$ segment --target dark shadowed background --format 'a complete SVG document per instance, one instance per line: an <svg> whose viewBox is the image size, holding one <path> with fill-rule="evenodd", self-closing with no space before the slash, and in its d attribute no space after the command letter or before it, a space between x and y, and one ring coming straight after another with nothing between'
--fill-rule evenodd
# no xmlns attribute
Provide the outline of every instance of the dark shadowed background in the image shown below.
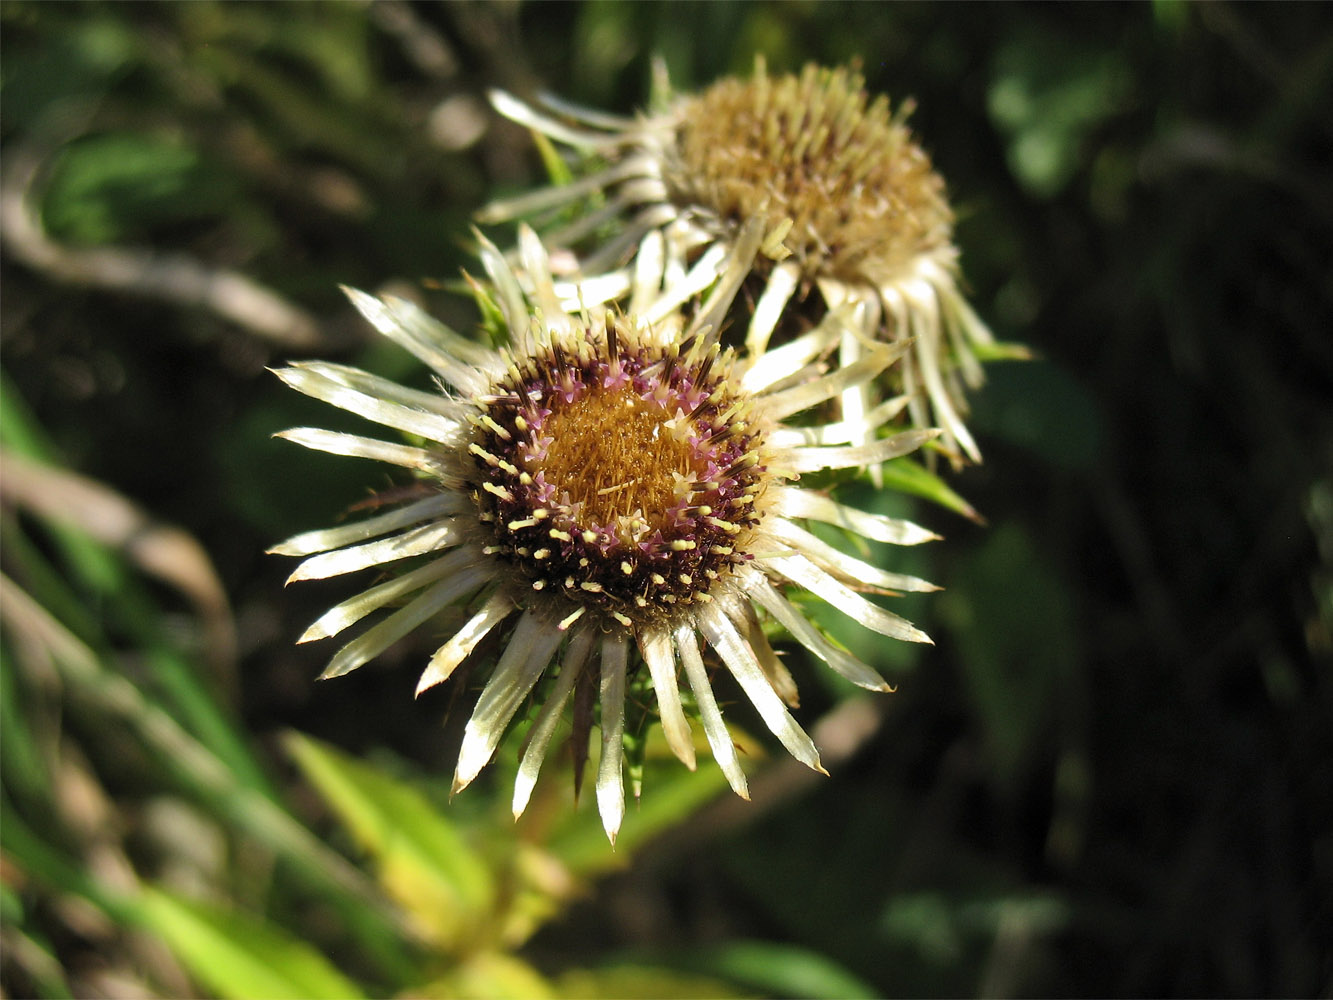
<svg viewBox="0 0 1333 1000"><path fill-rule="evenodd" d="M374 3L2 4L3 541L6 594L2 727L3 993L8 996L279 995L645 995L1327 995L1333 986L1333 29L1324 4L950 5L790 3ZM1001 338L1030 344L1037 361L993 365L972 417L987 462L950 480L987 520L983 526L931 505L905 508L946 539L896 565L946 586L909 607L938 645L913 651L861 647L899 687L866 712L835 717L823 736L851 747L821 780L772 760L750 806L651 775L616 856L591 826L509 824L503 773L448 803L457 721L448 691L411 698L430 636L417 636L347 679L315 685L329 651L292 642L323 609L350 593L344 580L282 589L290 565L263 550L295 531L324 525L391 478L380 468L306 452L270 434L330 417L264 370L288 359L324 356L425 385L415 361L372 339L336 286L409 292L460 331L475 325L473 305L447 290L468 266L468 219L485 200L541 182L532 138L489 111L485 90L540 91L625 114L646 101L654 53L683 90L750 69L758 51L776 72L859 58L871 89L918 102L909 122L949 184L970 300ZM448 928L405 945L391 929L405 890L385 869L386 844L349 821L351 774L389 826L422 830L425 855L456 834L502 887L551 901L527 932L476 942ZM828 716L848 693L793 655L807 724ZM412 790L421 808L375 800L378 775ZM567 777L557 775L547 805L569 813ZM666 970L638 981L606 979L611 967Z"/></svg>

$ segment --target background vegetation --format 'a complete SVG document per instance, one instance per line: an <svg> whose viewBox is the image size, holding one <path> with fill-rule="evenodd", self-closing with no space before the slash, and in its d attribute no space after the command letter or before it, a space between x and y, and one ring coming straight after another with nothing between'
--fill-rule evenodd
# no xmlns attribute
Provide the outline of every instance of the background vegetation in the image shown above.
<svg viewBox="0 0 1333 1000"><path fill-rule="evenodd" d="M3 993L9 996L1007 995L1303 995L1333 990L1333 180L1333 17L1323 5L901 5L810 3L381 3L2 4L3 264L3 663L0 692ZM530 185L541 171L529 137L487 110L484 89L537 90L625 113L645 100L654 52L683 88L748 69L759 50L775 70L860 57L872 88L919 101L911 121L950 184L972 300L1002 338L1030 343L1040 361L993 366L974 413L987 463L952 480L989 525L930 506L915 514L947 537L919 568L949 588L912 609L938 642L922 653L869 649L900 691L862 703L795 658L807 720L835 766L820 780L753 745L755 802L730 800L713 768L654 770L613 855L587 801L573 811L565 773L546 783L523 825L506 818L507 766L451 802L446 793L459 728L448 691L411 699L427 636L338 682L313 684L328 652L292 642L342 591L336 583L282 590L288 566L262 550L294 531L324 525L386 477L270 439L272 432L326 416L264 370L291 357L329 356L419 383L413 361L371 339L335 286L408 289L459 329L476 320L467 301L439 291L459 276L469 215L488 198Z"/></svg>

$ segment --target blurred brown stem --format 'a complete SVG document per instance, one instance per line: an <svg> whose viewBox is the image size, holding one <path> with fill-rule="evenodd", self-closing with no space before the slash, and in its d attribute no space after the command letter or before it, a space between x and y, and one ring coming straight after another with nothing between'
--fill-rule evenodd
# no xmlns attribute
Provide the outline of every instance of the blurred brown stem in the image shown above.
<svg viewBox="0 0 1333 1000"><path fill-rule="evenodd" d="M33 189L45 161L34 145L7 154L3 179L0 183L0 230L5 252L30 267L58 281L129 293L210 311L281 348L306 351L328 346L315 318L271 290L234 271L210 268L190 256L126 247L72 248L54 242L44 228Z"/></svg>
<svg viewBox="0 0 1333 1000"><path fill-rule="evenodd" d="M142 569L179 591L193 606L201 624L201 644L214 676L222 686L229 705L236 703L236 638L234 622L225 590L204 548L184 530L155 521L148 513L102 484L69 471L42 464L0 448L0 498L37 516L72 527L120 552Z"/></svg>

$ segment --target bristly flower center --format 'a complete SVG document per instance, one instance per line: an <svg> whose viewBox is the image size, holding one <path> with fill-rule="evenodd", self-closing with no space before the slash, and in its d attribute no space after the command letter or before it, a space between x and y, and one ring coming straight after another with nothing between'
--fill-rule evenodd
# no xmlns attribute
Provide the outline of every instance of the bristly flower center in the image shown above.
<svg viewBox="0 0 1333 1000"><path fill-rule="evenodd" d="M759 453L762 436L749 422L749 406L729 389L716 352L681 356L677 347L645 346L633 332L612 327L609 337L582 330L516 362L495 388L470 447L479 476L474 493L481 519L491 527L495 541L486 551L513 562L536 593L564 618L594 610L626 625L658 619L685 605L708 600L713 583L746 556L743 545L749 528L760 518L755 506L765 481Z"/></svg>
<svg viewBox="0 0 1333 1000"><path fill-rule="evenodd" d="M953 222L941 179L898 115L892 117L885 96L868 104L862 76L852 70L809 67L799 76L768 77L760 64L752 80L725 79L684 104L677 140L678 162L669 165L664 177L680 204L703 204L726 220L739 223L760 214L775 226L789 219L793 223L787 243L808 276L824 275L847 281L892 282L909 273L919 254L950 254Z"/></svg>
<svg viewBox="0 0 1333 1000"><path fill-rule="evenodd" d="M573 402L553 409L543 429L551 444L541 462L531 450L525 457L557 491L567 492L589 523L627 527L639 520L649 523L676 503L680 486L693 471L697 453L682 432L690 423L670 413L657 400L645 399L629 385L613 388L594 386Z"/></svg>

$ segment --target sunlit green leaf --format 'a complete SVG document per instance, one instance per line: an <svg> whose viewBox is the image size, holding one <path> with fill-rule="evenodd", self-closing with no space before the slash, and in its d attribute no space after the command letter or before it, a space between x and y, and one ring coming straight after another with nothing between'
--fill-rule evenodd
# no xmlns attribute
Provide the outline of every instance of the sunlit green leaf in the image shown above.
<svg viewBox="0 0 1333 1000"><path fill-rule="evenodd" d="M539 153L551 184L557 186L570 183L574 177L569 165L559 154L551 140L543 134L534 130L531 134Z"/></svg>
<svg viewBox="0 0 1333 1000"><path fill-rule="evenodd" d="M905 456L884 463L882 467L883 482L885 487L923 498L978 522L982 518L973 507L938 475L928 469L913 457Z"/></svg>
<svg viewBox="0 0 1333 1000"><path fill-rule="evenodd" d="M666 996L676 1000L717 1000L753 995L728 982L724 977L713 978L703 974L647 964L628 964L614 963L593 969L570 971L560 976L556 983L556 995L569 1000L655 1000Z"/></svg>
<svg viewBox="0 0 1333 1000"><path fill-rule="evenodd" d="M270 925L242 913L189 900L155 889L146 889L137 909L142 923L161 937L201 983L221 997L237 1000L324 998L331 1000L364 996L360 989L315 949Z"/></svg>
<svg viewBox="0 0 1333 1000"><path fill-rule="evenodd" d="M455 967L445 976L421 987L415 987L404 1000L515 1000L545 1000L555 995L550 983L528 964L513 956L492 952L482 952L471 956Z"/></svg>
<svg viewBox="0 0 1333 1000"><path fill-rule="evenodd" d="M15 621L21 621L32 642L41 644L40 654L56 666L66 689L75 693L80 708L135 736L162 766L164 774L156 779L180 783L216 814L282 857L306 885L313 888L356 931L365 954L388 969L405 974L414 967L403 944L401 927L368 879L270 799L243 784L214 753L126 677L104 665L95 652L10 580L0 577L0 604L11 632ZM6 850L20 856L45 883L85 897L112 916L128 920L127 904L119 894L61 856L41 837L26 828L12 810L6 810L0 833Z"/></svg>
<svg viewBox="0 0 1333 1000"><path fill-rule="evenodd" d="M407 910L417 931L427 938L454 948L478 931L491 906L494 892L491 876L481 856L472 849L458 830L420 791L378 769L311 738L293 732L286 742L294 759L351 832L357 843L375 859L379 879L386 891Z"/></svg>

